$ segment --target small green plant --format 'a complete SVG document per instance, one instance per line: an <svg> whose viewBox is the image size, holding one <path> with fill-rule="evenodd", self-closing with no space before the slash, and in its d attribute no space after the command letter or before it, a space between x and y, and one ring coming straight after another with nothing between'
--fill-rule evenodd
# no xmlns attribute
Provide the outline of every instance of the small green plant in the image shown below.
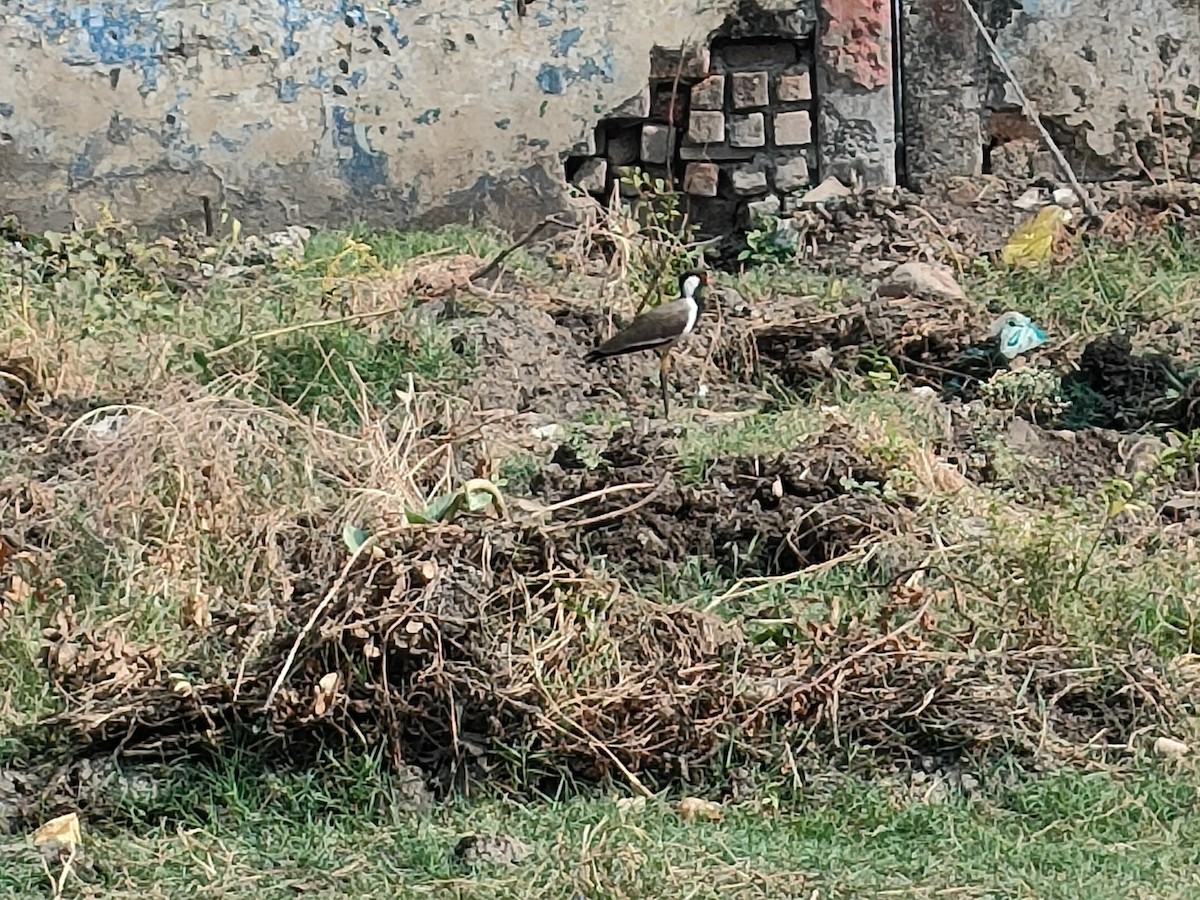
<svg viewBox="0 0 1200 900"><path fill-rule="evenodd" d="M641 240L633 242L629 272L630 283L634 292L642 296L645 305L655 306L662 298L675 296L678 276L701 262L702 249L693 246L696 230L683 211L679 192L663 178L650 175L638 167L628 167L622 170L620 181L623 194L629 194L626 208L632 221L636 222Z"/></svg>
<svg viewBox="0 0 1200 900"><path fill-rule="evenodd" d="M999 371L980 386L980 397L985 403L996 409L1009 411L1016 415L1026 416L1034 420L1048 421L1056 418L1066 411L1070 404L1064 396L1060 376L1049 369L1026 367L1021 369Z"/></svg>
<svg viewBox="0 0 1200 900"><path fill-rule="evenodd" d="M799 232L793 219L768 216L759 219L752 230L746 234L747 247L739 253L738 260L756 265L777 265L794 261L799 250Z"/></svg>

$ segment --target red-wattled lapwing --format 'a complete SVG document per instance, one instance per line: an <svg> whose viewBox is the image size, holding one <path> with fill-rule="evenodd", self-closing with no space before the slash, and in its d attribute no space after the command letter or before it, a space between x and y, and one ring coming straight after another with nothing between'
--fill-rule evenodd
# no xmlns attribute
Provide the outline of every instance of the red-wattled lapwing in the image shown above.
<svg viewBox="0 0 1200 900"><path fill-rule="evenodd" d="M704 309L704 294L708 284L708 273L699 269L692 269L679 276L680 297L676 299L645 311L636 317L627 327L588 353L584 360L589 363L645 350L659 350L661 355L660 380L664 404L664 415L669 417L668 371L671 351L680 340L693 331Z"/></svg>

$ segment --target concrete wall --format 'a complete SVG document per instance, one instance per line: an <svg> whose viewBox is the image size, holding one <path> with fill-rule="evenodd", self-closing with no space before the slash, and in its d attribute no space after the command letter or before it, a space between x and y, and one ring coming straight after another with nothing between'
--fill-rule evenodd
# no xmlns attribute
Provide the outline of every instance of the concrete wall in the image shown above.
<svg viewBox="0 0 1200 900"><path fill-rule="evenodd" d="M1200 179L1200 2L1196 0L975 0L998 48L1082 179L1147 176ZM1018 112L1017 100L959 0L904 0L905 137L909 175L916 180L979 171L985 160L980 148L992 143L995 167L1005 175L1035 175L1051 168L1047 155L1033 149L1034 133Z"/></svg>
<svg viewBox="0 0 1200 900"><path fill-rule="evenodd" d="M102 205L152 228L202 222L204 205L226 204L251 228L292 222L434 223L482 215L520 227L561 201L565 158L586 149L597 121L646 89L653 47L699 46L761 16L817 18L814 55L816 177L855 169L870 183L894 180L891 12L887 0L823 0L818 17L812 0L492 0L488 3L457 0L207 0L8 0L0 11L0 210L17 212L30 227L59 227L76 214L91 218ZM1200 94L1200 19L1195 0L1028 0L1014 13L1009 1L985 0L985 14L1008 58L1072 152L1095 175L1140 168L1135 151L1151 169L1164 142L1172 160L1196 162L1196 109ZM983 55L957 0L906 0L906 136L916 175L978 171L981 144L990 138L1001 83ZM1159 108L1165 109L1166 141L1159 134Z"/></svg>
<svg viewBox="0 0 1200 900"><path fill-rule="evenodd" d="M340 221L361 215L376 221L405 221L485 210L527 218L555 191L562 172L559 153L581 139L600 114L645 86L651 45L695 41L723 22L725 9L695 0L630 1L530 0L519 16L517 0L382 0L360 3L349 0L104 0L17 0L0 11L0 202L36 222L60 222L73 211L93 215L97 204L109 200L138 220L162 225L202 216L202 197L226 201L251 225L289 220Z"/></svg>

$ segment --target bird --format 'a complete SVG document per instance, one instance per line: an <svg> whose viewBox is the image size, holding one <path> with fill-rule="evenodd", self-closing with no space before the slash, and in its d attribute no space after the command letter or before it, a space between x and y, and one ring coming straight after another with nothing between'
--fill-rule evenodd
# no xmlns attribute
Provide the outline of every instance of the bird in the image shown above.
<svg viewBox="0 0 1200 900"><path fill-rule="evenodd" d="M664 415L669 417L668 371L671 351L678 342L694 330L704 309L704 297L709 281L707 272L694 267L681 274L678 278L680 297L642 312L629 325L589 352L583 360L589 363L647 350L658 350L660 354L660 383L664 405Z"/></svg>

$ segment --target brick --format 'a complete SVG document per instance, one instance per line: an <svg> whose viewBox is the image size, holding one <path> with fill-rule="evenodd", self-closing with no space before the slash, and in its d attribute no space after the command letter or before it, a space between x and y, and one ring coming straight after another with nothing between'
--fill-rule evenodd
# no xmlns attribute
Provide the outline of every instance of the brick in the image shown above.
<svg viewBox="0 0 1200 900"><path fill-rule="evenodd" d="M766 72L740 72L732 75L732 95L734 108L742 109L766 106L768 102L768 76Z"/></svg>
<svg viewBox="0 0 1200 900"><path fill-rule="evenodd" d="M708 47L703 45L684 48L682 56L678 47L670 48L655 46L651 49L650 80L673 80L678 76L681 80L696 81L705 77L709 74L710 60Z"/></svg>
<svg viewBox="0 0 1200 900"><path fill-rule="evenodd" d="M736 147L762 147L765 143L765 121L762 113L754 113L744 116L735 116L731 118L730 129L730 143Z"/></svg>
<svg viewBox="0 0 1200 900"><path fill-rule="evenodd" d="M640 149L640 126L630 126L608 131L606 143L606 155L610 162L618 166L630 165L637 160Z"/></svg>
<svg viewBox="0 0 1200 900"><path fill-rule="evenodd" d="M786 74L779 77L777 84L777 100L784 103L811 101L812 97L811 88L811 78L808 72L798 74Z"/></svg>
<svg viewBox="0 0 1200 900"><path fill-rule="evenodd" d="M649 116L650 108L650 88L648 84L641 92L623 101L606 114L604 118L622 118L643 119Z"/></svg>
<svg viewBox="0 0 1200 900"><path fill-rule="evenodd" d="M685 171L684 184L684 189L686 193L697 196L716 197L719 180L719 169L716 164L700 162L689 163Z"/></svg>
<svg viewBox="0 0 1200 900"><path fill-rule="evenodd" d="M808 111L776 113L774 120L774 135L775 143L780 146L792 146L810 144L812 140L811 118Z"/></svg>
<svg viewBox="0 0 1200 900"><path fill-rule="evenodd" d="M775 169L775 184L778 189L785 192L808 188L810 185L808 164L806 156L798 156L777 161Z"/></svg>
<svg viewBox="0 0 1200 900"><path fill-rule="evenodd" d="M655 164L665 164L673 153L675 131L667 125L647 124L642 127L641 138L640 157L645 162Z"/></svg>
<svg viewBox="0 0 1200 900"><path fill-rule="evenodd" d="M592 195L604 194L607 182L608 166L607 161L601 158L590 158L583 161L572 180L575 185Z"/></svg>
<svg viewBox="0 0 1200 900"><path fill-rule="evenodd" d="M735 193L742 196L761 194L767 190L768 182L766 173L757 167L749 166L738 166L731 170L731 182Z"/></svg>
<svg viewBox="0 0 1200 900"><path fill-rule="evenodd" d="M705 79L691 88L691 108L697 110L722 110L724 105L724 96L725 78L721 75L713 75Z"/></svg>
<svg viewBox="0 0 1200 900"><path fill-rule="evenodd" d="M722 143L725 138L725 118L723 112L707 111L693 111L689 118L688 138L697 143Z"/></svg>

